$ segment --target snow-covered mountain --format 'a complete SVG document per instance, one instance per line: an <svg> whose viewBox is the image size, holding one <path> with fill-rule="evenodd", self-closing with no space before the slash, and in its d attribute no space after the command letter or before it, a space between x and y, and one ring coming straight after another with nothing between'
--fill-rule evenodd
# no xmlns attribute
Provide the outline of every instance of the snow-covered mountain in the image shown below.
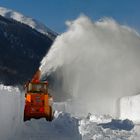
<svg viewBox="0 0 140 140"><path fill-rule="evenodd" d="M25 16L22 14L18 12L14 11L13 10L2 7L0 7L0 15L5 17L7 18L11 18L15 20L25 24L33 28L34 29L35 29L40 32L46 35L51 39L54 40L54 39L57 35L57 33L50 29L40 22L32 18Z"/></svg>
<svg viewBox="0 0 140 140"><path fill-rule="evenodd" d="M40 62L49 49L53 42L53 40L49 37L39 32L26 24L24 24L15 20L10 18L6 18L2 16L0 16L0 82L4 84L13 85L22 84L27 80L31 78L36 70L39 68ZM55 35L54 33L54 37L56 37Z"/></svg>

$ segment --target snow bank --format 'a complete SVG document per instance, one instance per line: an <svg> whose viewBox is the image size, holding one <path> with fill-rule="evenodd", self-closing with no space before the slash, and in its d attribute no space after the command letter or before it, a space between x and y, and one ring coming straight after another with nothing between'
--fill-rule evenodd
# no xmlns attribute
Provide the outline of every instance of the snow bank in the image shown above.
<svg viewBox="0 0 140 140"><path fill-rule="evenodd" d="M5 140L11 139L11 137L13 137L17 133L19 129L19 124L22 122L20 122L22 119L23 108L21 107L22 101L21 102L22 97L22 93L21 95L20 92L18 88L14 88L9 86L0 85L0 139Z"/></svg>
<svg viewBox="0 0 140 140"><path fill-rule="evenodd" d="M130 96L121 98L120 101L120 117L121 119L125 119L127 118L134 121L136 123L140 123L140 94L132 96Z"/></svg>
<svg viewBox="0 0 140 140"><path fill-rule="evenodd" d="M78 125L79 127L79 120L73 117L72 118L70 114L56 112L55 114L55 118L52 122L48 122L44 119L34 120L36 119L31 119L31 121L23 122L24 101L24 93L22 93L18 88L3 86L5 85L0 85L0 139L3 140L12 140L10 139L17 140L32 140L30 139L37 140L46 140L46 138L49 140L58 140L58 138L62 140L81 140L81 136L79 132Z"/></svg>
<svg viewBox="0 0 140 140"><path fill-rule="evenodd" d="M23 126L22 135L20 135L20 140L22 137L22 140L32 139L35 140L47 140L45 139L52 140L59 140L57 139L64 140L81 140L81 135L79 134L78 123L78 119L73 118L68 114L58 113L60 114L55 115L57 116L54 121L50 122L48 122L44 119L37 120L33 119L31 121L27 121Z"/></svg>

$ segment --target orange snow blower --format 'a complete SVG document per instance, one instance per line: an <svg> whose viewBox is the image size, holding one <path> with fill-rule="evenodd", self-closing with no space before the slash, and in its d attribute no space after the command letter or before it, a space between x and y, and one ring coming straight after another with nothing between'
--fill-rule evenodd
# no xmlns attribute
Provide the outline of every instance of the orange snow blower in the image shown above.
<svg viewBox="0 0 140 140"><path fill-rule="evenodd" d="M40 81L40 77L41 73L40 70L38 70L31 81L28 81L25 85L25 89L26 91L25 96L25 100L24 117L24 121L30 120L32 118L38 119L41 118L46 118L47 121L52 121L53 119L53 115L52 106L53 100L52 96L48 93L48 82L45 81L45 82Z"/></svg>

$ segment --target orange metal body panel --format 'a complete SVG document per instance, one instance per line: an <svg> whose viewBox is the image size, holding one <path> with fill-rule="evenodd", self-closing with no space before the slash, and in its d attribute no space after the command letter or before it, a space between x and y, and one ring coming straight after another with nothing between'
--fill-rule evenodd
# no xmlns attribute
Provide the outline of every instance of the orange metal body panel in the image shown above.
<svg viewBox="0 0 140 140"><path fill-rule="evenodd" d="M41 117L50 118L48 117L52 114L49 113L53 113L51 111L51 106L49 106L49 95L47 94L30 93L29 93L26 93L25 107L24 114L26 118L43 118Z"/></svg>

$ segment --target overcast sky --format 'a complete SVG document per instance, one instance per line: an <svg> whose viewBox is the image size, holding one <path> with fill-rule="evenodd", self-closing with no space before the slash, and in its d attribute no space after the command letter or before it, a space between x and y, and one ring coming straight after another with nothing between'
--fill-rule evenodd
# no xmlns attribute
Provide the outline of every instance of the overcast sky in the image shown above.
<svg viewBox="0 0 140 140"><path fill-rule="evenodd" d="M3 7L9 8L17 11L23 14L34 18L42 22L52 29L59 33L64 32L66 28L65 23L66 20L72 20L76 18L81 14L84 14L88 16L93 20L97 20L104 17L110 17L114 19L119 22L119 23L128 25L136 29L140 32L140 0L0 0L0 6Z"/></svg>

